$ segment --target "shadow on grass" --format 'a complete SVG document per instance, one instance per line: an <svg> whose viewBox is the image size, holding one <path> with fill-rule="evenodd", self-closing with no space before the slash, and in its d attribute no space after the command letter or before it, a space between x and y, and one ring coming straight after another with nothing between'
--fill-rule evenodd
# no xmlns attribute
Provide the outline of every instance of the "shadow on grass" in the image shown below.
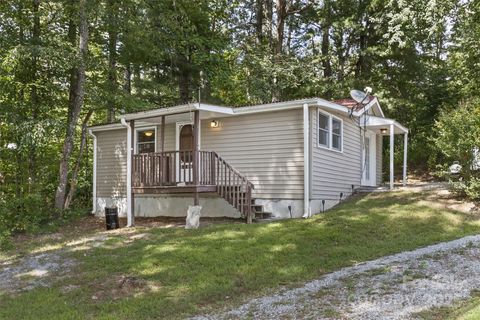
<svg viewBox="0 0 480 320"><path fill-rule="evenodd" d="M128 243L120 236L99 247L71 253L82 261L77 274L66 283L81 288L64 294L60 294L63 283L57 285L58 299L84 317L128 319L174 318L205 311L253 295L284 285L293 286L339 268L386 255L460 237L480 231L480 223L464 213L445 210L417 204L426 195L409 193L388 193L352 198L333 210L306 220L290 220L266 224L242 225L217 225L198 230L166 229L151 230L147 238ZM115 290L119 283L111 280L122 275L134 276L156 285L156 290L136 290L130 295L118 297ZM46 306L37 304L35 292L42 294L44 288L12 298L2 297L0 316L8 316L11 309L26 304L33 304L40 310ZM40 313L36 313L37 318L46 318ZM100 295L100 300L91 299Z"/></svg>

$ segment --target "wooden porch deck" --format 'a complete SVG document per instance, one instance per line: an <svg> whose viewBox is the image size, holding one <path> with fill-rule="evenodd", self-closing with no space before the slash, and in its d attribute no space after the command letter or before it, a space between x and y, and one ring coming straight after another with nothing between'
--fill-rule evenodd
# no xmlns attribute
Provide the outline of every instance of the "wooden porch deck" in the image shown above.
<svg viewBox="0 0 480 320"><path fill-rule="evenodd" d="M182 151L168 151L152 153L134 154L132 158L132 194L181 194L216 193L236 209L251 223L252 217L252 192L254 185L243 175L235 169L216 153L211 151L180 150Z"/></svg>

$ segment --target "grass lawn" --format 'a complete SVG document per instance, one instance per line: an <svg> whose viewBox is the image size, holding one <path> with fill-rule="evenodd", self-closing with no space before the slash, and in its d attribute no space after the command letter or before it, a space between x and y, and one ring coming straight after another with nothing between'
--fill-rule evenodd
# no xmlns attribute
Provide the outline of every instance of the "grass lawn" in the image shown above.
<svg viewBox="0 0 480 320"><path fill-rule="evenodd" d="M55 281L53 286L16 294L0 294L0 319L138 319L179 318L236 303L242 300L282 286L294 286L328 272L366 260L480 232L480 218L474 215L448 210L428 198L426 193L396 192L370 195L362 198L353 198L332 210L309 219L290 220L266 224L230 224L214 225L197 230L171 229L143 229L137 239L132 240L132 234L116 234L99 247L76 247L65 253L79 262L69 277ZM142 283L127 290L118 286L123 276L134 277ZM39 250L43 244L32 243L29 250Z"/></svg>
<svg viewBox="0 0 480 320"><path fill-rule="evenodd" d="M467 300L459 302L454 305L450 307L439 308L429 311L420 313L419 317L425 320L476 320L480 319L480 292L474 292L472 295L473 297Z"/></svg>

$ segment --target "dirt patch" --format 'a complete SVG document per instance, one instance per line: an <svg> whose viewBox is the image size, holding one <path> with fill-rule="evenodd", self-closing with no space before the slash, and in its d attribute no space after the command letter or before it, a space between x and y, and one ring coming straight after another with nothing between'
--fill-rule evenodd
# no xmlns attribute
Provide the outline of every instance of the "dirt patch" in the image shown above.
<svg viewBox="0 0 480 320"><path fill-rule="evenodd" d="M58 279L67 275L75 264L75 261L68 259L57 253L41 253L43 254L34 255L24 258L19 261L11 261L8 263L4 263L0 269L0 292L8 292L13 293L26 290L30 290L37 287L44 286L48 286L53 278Z"/></svg>
<svg viewBox="0 0 480 320"><path fill-rule="evenodd" d="M91 297L92 300L100 302L111 299L116 300L131 296L137 297L151 292L155 292L162 288L160 284L155 282L146 280L132 275L117 275L105 280L101 283L95 285L94 289L94 293Z"/></svg>

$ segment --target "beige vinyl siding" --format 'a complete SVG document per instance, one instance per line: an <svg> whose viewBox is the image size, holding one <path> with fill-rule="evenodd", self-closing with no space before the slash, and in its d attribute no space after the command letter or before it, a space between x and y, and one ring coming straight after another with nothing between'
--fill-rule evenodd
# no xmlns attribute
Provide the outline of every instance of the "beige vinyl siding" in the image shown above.
<svg viewBox="0 0 480 320"><path fill-rule="evenodd" d="M381 135L376 135L376 180L377 185L381 185L383 181L382 171L383 151L383 136Z"/></svg>
<svg viewBox="0 0 480 320"><path fill-rule="evenodd" d="M311 177L311 198L320 200L325 199L338 199L342 191L346 195L351 194L351 186L359 187L361 180L361 152L360 135L358 126L346 115L338 113L326 112L343 120L343 152L329 150L318 146L318 123L317 118L318 112L318 108L313 108L310 113L311 123L311 156L312 160Z"/></svg>
<svg viewBox="0 0 480 320"><path fill-rule="evenodd" d="M115 130L95 132L97 139L97 197L110 197L112 198L126 196L126 174L127 170L126 166L127 162L126 153L126 147L127 129L117 129Z"/></svg>
<svg viewBox="0 0 480 320"><path fill-rule="evenodd" d="M274 199L303 199L303 123L302 109L272 112L218 118L219 128L209 128L210 120L202 120L201 125L201 150L215 151L237 170L248 177L255 185L254 196L259 198ZM97 178L97 196L102 197L124 196L126 191L126 129L97 132L98 155ZM176 139L176 123L170 123L165 126L165 151L175 151ZM157 125L157 151L161 150L160 142L161 125Z"/></svg>
<svg viewBox="0 0 480 320"><path fill-rule="evenodd" d="M255 185L254 196L258 198L275 199L303 199L303 117L301 109L269 112L219 118L219 128L213 128L209 126L210 120L201 121L201 150L215 151L236 169L247 176Z"/></svg>
<svg viewBox="0 0 480 320"><path fill-rule="evenodd" d="M165 125L165 151L174 151L175 149L175 144L176 124L174 123L169 123ZM161 152L161 125L158 125L157 128L157 149L156 147L157 152Z"/></svg>

